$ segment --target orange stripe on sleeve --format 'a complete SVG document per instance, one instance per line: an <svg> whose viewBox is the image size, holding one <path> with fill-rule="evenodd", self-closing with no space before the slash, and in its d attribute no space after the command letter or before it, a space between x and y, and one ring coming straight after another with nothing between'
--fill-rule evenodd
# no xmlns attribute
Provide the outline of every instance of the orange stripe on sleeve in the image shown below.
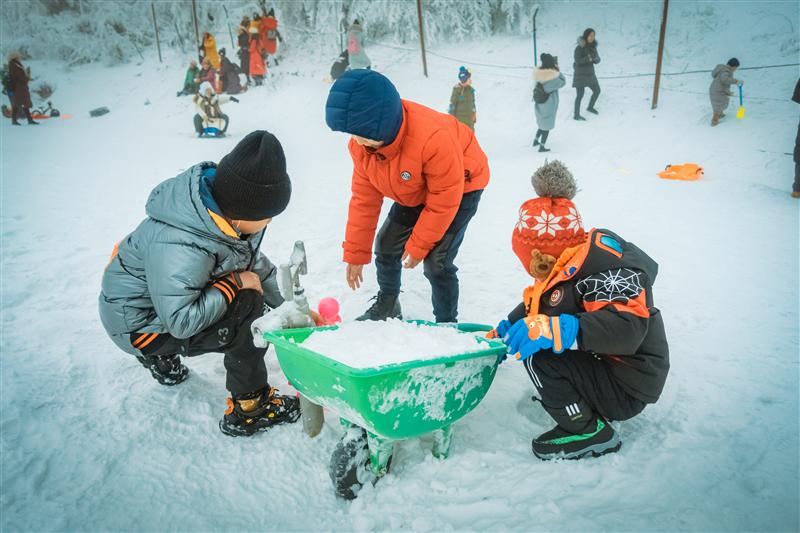
<svg viewBox="0 0 800 533"><path fill-rule="evenodd" d="M154 333L149 337L150 338L138 346L139 351L140 350L144 350L143 349L150 344L158 337L158 333Z"/></svg>
<svg viewBox="0 0 800 533"><path fill-rule="evenodd" d="M224 296L228 303L231 303L233 299L233 295L228 287L223 284L218 282L213 285L213 287L217 288Z"/></svg>
<svg viewBox="0 0 800 533"><path fill-rule="evenodd" d="M560 319L557 315L551 318L551 333L553 336L553 344L555 352L562 352L562 343L560 327Z"/></svg>

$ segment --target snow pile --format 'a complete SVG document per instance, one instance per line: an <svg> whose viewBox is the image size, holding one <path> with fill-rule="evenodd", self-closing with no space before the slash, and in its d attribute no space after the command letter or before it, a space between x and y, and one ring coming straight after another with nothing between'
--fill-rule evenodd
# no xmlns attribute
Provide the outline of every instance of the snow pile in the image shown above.
<svg viewBox="0 0 800 533"><path fill-rule="evenodd" d="M369 368L418 360L424 360L479 351L486 347L474 335L463 333L454 328L411 323L393 319L382 322L353 322L344 324L336 329L315 331L302 343L303 347L355 368Z"/></svg>

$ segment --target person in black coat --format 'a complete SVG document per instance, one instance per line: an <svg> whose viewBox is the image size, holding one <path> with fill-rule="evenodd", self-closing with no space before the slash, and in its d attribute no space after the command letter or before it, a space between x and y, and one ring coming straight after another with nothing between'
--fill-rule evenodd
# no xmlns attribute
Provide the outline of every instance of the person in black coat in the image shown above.
<svg viewBox="0 0 800 533"><path fill-rule="evenodd" d="M8 78L9 88L11 92L12 110L12 125L20 125L17 119L20 115L25 116L29 124L35 125L39 124L33 120L30 111L32 104L28 85L31 78L30 69L23 66L21 62L21 55L15 52L9 55L8 70Z"/></svg>
<svg viewBox="0 0 800 533"><path fill-rule="evenodd" d="M238 56L240 60L241 71L246 77L248 86L251 82L249 71L250 56L249 51L249 34L250 20L246 15L242 20L240 26L237 31Z"/></svg>
<svg viewBox="0 0 800 533"><path fill-rule="evenodd" d="M230 61L227 57L225 47L219 50L221 59L220 76L224 92L231 94L238 94L242 92L242 89L239 78L239 70L237 66Z"/></svg>
<svg viewBox="0 0 800 533"><path fill-rule="evenodd" d="M574 120L586 120L580 113L580 106L586 87L591 88L592 94L587 109L591 113L598 114L595 105L600 93L600 89L593 65L600 63L600 59L597 49L597 42L595 38L595 31L591 28L587 28L579 38L574 53L574 65L573 86L576 90L576 98L574 106Z"/></svg>
<svg viewBox="0 0 800 533"><path fill-rule="evenodd" d="M792 195L795 198L800 198L800 123L798 123L798 130L795 143L793 158L795 165L795 171ZM800 78L795 87L792 100L800 105Z"/></svg>

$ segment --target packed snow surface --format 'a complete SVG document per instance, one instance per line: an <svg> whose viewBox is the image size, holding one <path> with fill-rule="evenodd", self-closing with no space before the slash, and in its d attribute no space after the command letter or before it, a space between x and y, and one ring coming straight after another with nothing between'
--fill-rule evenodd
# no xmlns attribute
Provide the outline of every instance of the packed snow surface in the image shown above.
<svg viewBox="0 0 800 533"><path fill-rule="evenodd" d="M303 347L355 368L366 368L475 352L488 346L479 342L475 335L459 332L456 328L410 323L395 319L380 322L373 321L345 323L336 329L315 331L302 343Z"/></svg>
<svg viewBox="0 0 800 533"><path fill-rule="evenodd" d="M664 317L672 365L661 399L632 420L616 424L623 444L619 453L581 462L540 462L531 453L531 439L552 427L552 419L531 399L534 389L521 363L503 362L484 400L455 425L449 459L434 460L429 437L397 443L390 474L350 503L333 496L327 465L342 429L333 415L317 439L306 438L299 422L247 439L228 438L217 429L227 395L222 357L215 353L186 360L190 379L175 387L161 387L134 358L119 351L104 333L96 308L101 276L114 244L138 225L152 187L200 161L218 161L250 130L268 129L282 141L293 186L291 205L270 224L262 250L276 263L286 262L297 239L305 240L309 271L302 282L313 305L325 296L339 299L344 321L363 313L377 289L374 266L365 266L365 284L356 293L347 289L341 253L352 171L346 135L330 132L323 114L329 86L321 81L340 50L318 57L297 51L270 72L269 80L223 108L232 120L227 139L197 139L192 130L193 107L188 98L176 98L188 58L166 54L162 65L151 48L142 64L76 67L30 62L33 74L57 85L52 104L74 118L49 120L36 127L0 121L2 334L0 340L0 530L7 531L338 531L350 530L477 531L795 531L799 530L798 245L798 200L789 197L800 106L789 100L798 76L797 67L736 71L744 81L746 117L736 120L736 99L720 125L711 129L708 90L711 68L733 56L753 66L797 63L797 2L671 2L663 71L706 69L702 73L662 77L658 108L651 111L652 78L601 79L600 115L572 121L573 91L569 75L545 155L530 147L535 129L530 70L481 66L532 63L531 38L481 37L435 49L442 55L472 61L462 63L428 55L429 78L422 76L419 52L367 44L375 68L391 77L404 97L444 111L461 64L472 66L477 99L477 138L489 157L492 178L459 252L460 321L495 324L517 305L529 280L510 246L520 204L534 195L529 177L546 158L564 161L581 188L574 200L587 227L606 227L638 245L660 264L653 296ZM568 75L576 37L589 25L598 31L601 76L654 71L661 2L547 2L537 17L539 51L558 55ZM430 287L421 266L403 272L402 306L406 317L431 319ZM705 178L692 183L661 180L655 175L667 165L688 162L703 165ZM293 394L270 348L266 358L272 386ZM112 113L89 119L88 110L107 105Z"/></svg>

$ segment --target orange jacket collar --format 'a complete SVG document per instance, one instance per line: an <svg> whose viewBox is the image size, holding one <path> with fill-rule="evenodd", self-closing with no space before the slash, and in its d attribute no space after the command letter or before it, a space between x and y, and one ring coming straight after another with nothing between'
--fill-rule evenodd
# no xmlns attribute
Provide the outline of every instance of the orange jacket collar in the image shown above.
<svg viewBox="0 0 800 533"><path fill-rule="evenodd" d="M570 279L579 271L588 254L596 229L592 229L587 233L587 237L584 243L574 247L568 248L561 254L547 279L543 282L536 282L532 285L526 288L523 293L523 300L528 310L528 316L539 314L539 305L542 294L557 284Z"/></svg>

